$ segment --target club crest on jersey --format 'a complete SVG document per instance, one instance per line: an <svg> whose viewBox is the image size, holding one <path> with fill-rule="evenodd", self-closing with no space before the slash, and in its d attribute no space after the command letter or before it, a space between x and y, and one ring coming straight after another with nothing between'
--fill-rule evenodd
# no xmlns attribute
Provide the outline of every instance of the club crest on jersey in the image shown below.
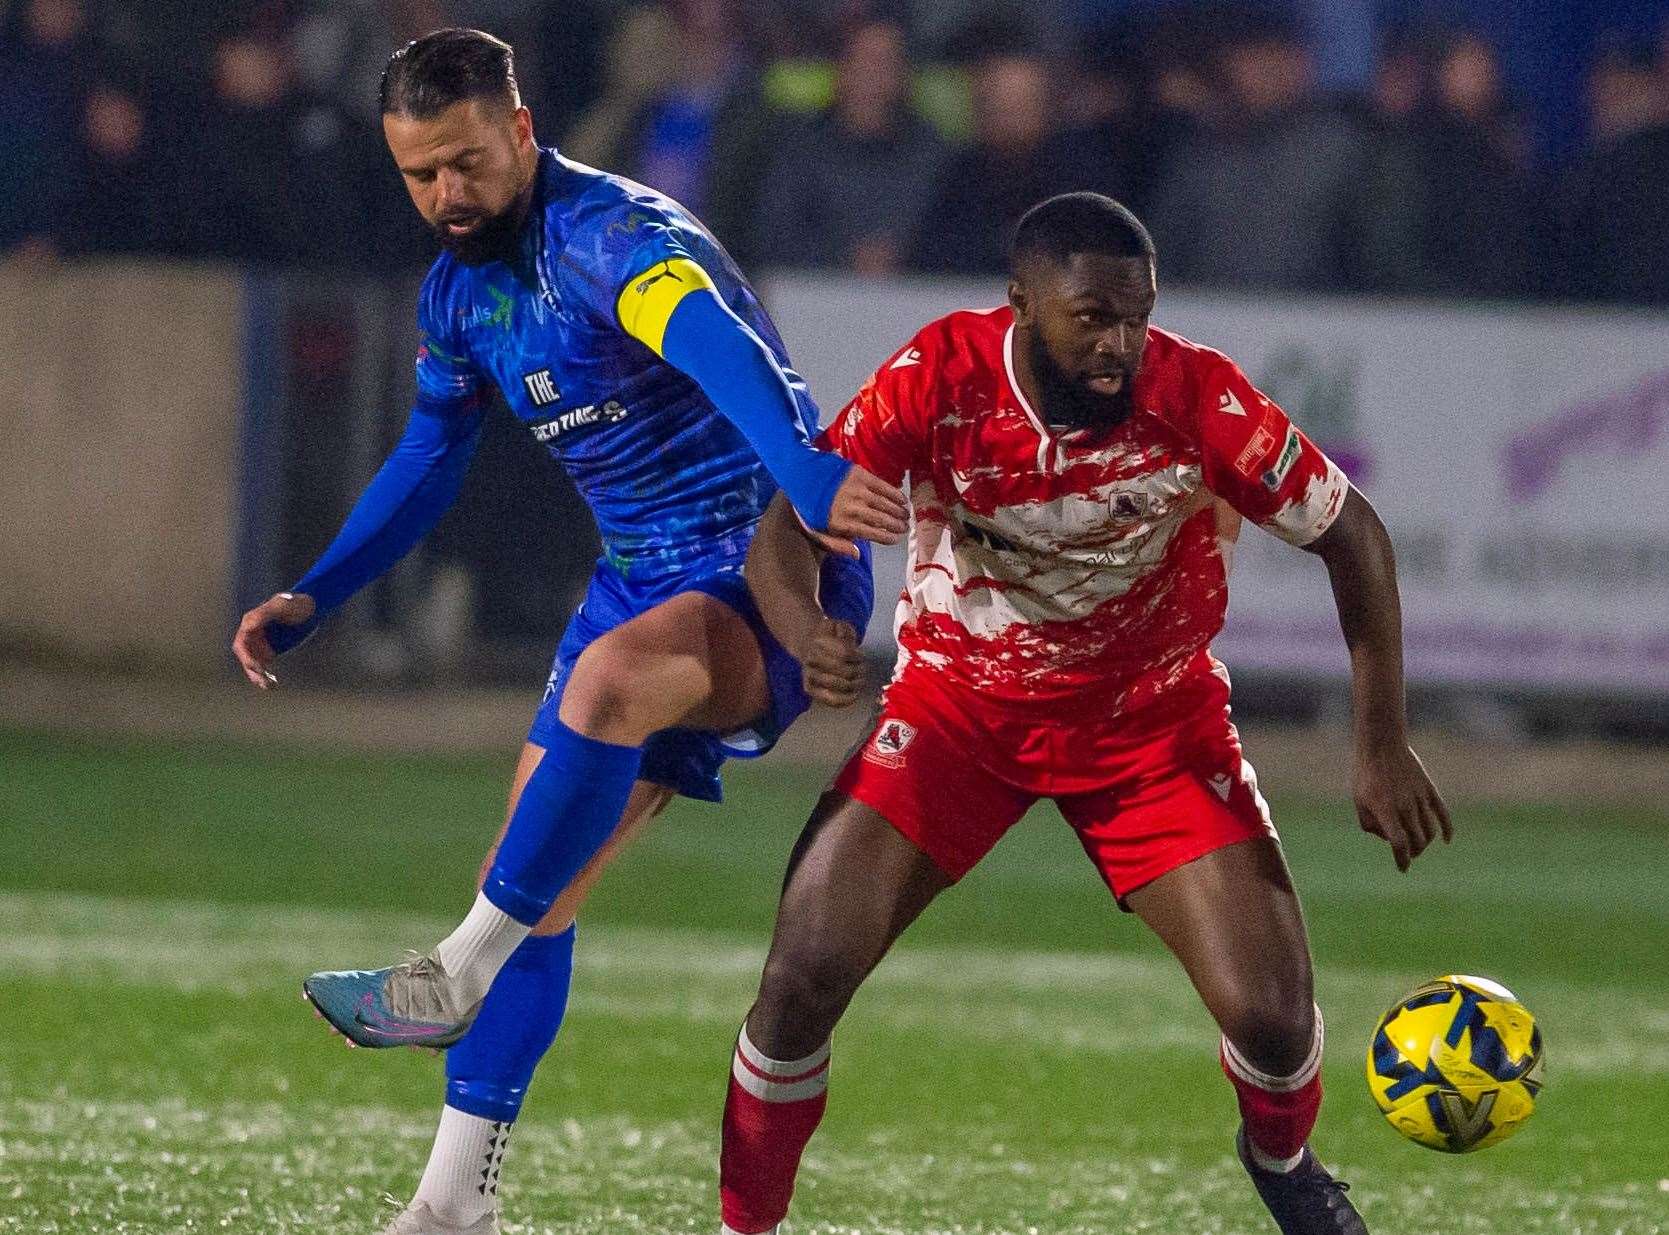
<svg viewBox="0 0 1669 1235"><path fill-rule="evenodd" d="M532 423L528 426L536 441L547 444L570 432L602 423L613 424L625 419L629 411L618 401L612 399L601 405L592 404L562 412L546 420Z"/></svg>
<svg viewBox="0 0 1669 1235"><path fill-rule="evenodd" d="M530 398L536 407L544 407L556 402L560 397L560 390L555 386L550 368L545 368L523 375L522 380Z"/></svg>
<svg viewBox="0 0 1669 1235"><path fill-rule="evenodd" d="M1115 519L1145 519L1152 511L1155 504L1154 494L1143 491L1119 491L1111 494L1108 499L1109 510Z"/></svg>
<svg viewBox="0 0 1669 1235"><path fill-rule="evenodd" d="M916 735L916 729L906 722L895 719L885 719L864 751L864 758L886 767L897 768L903 765L906 751Z"/></svg>
<svg viewBox="0 0 1669 1235"><path fill-rule="evenodd" d="M1272 491L1278 490L1299 456L1301 447L1297 429L1289 426L1281 453L1273 465L1263 473L1261 479L1265 487Z"/></svg>

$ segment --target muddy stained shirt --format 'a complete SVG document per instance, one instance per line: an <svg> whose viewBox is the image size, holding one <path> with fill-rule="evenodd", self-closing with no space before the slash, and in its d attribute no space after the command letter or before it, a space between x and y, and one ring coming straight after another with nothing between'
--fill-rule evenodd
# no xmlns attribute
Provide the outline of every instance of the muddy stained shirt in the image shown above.
<svg viewBox="0 0 1669 1235"><path fill-rule="evenodd" d="M820 444L909 489L915 516L896 624L901 676L912 671L945 674L990 700L1071 712L1086 705L1130 714L1170 697L1182 704L1191 675L1223 672L1208 646L1223 624L1233 546L1244 518L1301 547L1319 537L1337 516L1348 490L1347 478L1225 355L1153 326L1133 391L1135 414L1111 432L1056 432L1029 407L1013 375L1013 313L1005 308L954 313L927 326L877 371L824 432Z"/></svg>

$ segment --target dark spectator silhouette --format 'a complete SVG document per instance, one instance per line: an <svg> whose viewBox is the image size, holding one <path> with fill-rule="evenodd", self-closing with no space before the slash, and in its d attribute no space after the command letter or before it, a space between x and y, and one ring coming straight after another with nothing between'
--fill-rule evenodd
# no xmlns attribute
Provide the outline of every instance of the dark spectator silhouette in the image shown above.
<svg viewBox="0 0 1669 1235"><path fill-rule="evenodd" d="M1544 195L1533 192L1525 166L1526 145L1521 126L1506 99L1498 56L1489 41L1474 33L1423 34L1410 45L1389 49L1375 100L1388 107L1372 169L1366 174L1358 204L1356 271L1360 288L1392 294L1514 296L1526 294L1541 275L1553 219ZM1413 87L1412 105L1407 107L1407 87Z"/></svg>
<svg viewBox="0 0 1669 1235"><path fill-rule="evenodd" d="M574 158L641 181L673 197L698 215L704 214L715 144L732 111L754 106L758 88L737 0L679 0L675 3L628 10L610 49L608 83L598 101L578 120L561 143Z"/></svg>
<svg viewBox="0 0 1669 1235"><path fill-rule="evenodd" d="M292 52L283 29L258 23L229 28L214 44L211 92L206 102L181 107L183 120L172 140L196 152L186 156L198 202L214 201L214 210L198 210L199 246L214 256L264 264L296 264L317 268L378 270L395 260L405 267L422 258L408 246L413 235L405 207L395 210L395 177L379 135L334 97L304 94L297 80Z"/></svg>
<svg viewBox="0 0 1669 1235"><path fill-rule="evenodd" d="M913 269L932 273L970 275L994 273L1005 269L1009 232L1022 213L1037 201L1074 186L1053 141L1056 110L1049 63L1040 56L1002 52L978 64L972 73L975 143L948 161L917 231L908 262Z"/></svg>
<svg viewBox="0 0 1669 1235"><path fill-rule="evenodd" d="M876 276L896 272L926 208L945 154L939 135L910 109L911 78L903 28L892 22L868 22L856 28L847 39L836 67L834 106L810 119L782 121L781 145L763 185L753 251L770 264L847 269Z"/></svg>
<svg viewBox="0 0 1669 1235"><path fill-rule="evenodd" d="M1669 128L1669 76L1662 61L1653 61L1650 51L1617 51L1601 57L1591 76L1589 88L1590 120L1596 144L1588 159L1573 172L1565 195L1565 254L1576 294L1604 300L1669 306Z"/></svg>
<svg viewBox="0 0 1669 1235"><path fill-rule="evenodd" d="M1285 25L1261 21L1225 31L1215 62L1225 95L1213 121L1197 135L1174 145L1158 181L1148 219L1169 277L1185 283L1298 290L1336 290L1349 285L1349 248L1355 196L1369 153L1368 132L1352 113L1317 98L1311 56L1295 30Z"/></svg>
<svg viewBox="0 0 1669 1235"><path fill-rule="evenodd" d="M81 0L29 0L0 18L0 165L6 169L0 177L0 252L19 248L40 259L54 255L61 250L63 213L76 175L77 124L84 97L83 69L92 51L87 15Z"/></svg>

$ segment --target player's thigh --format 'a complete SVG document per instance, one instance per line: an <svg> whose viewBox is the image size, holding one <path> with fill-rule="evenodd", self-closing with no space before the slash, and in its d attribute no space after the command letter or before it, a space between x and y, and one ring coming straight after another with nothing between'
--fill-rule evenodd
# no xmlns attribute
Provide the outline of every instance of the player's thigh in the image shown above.
<svg viewBox="0 0 1669 1235"><path fill-rule="evenodd" d="M880 961L900 934L953 879L873 808L832 790L821 798L792 855L761 986L760 1000L748 1024L756 1045L779 1058L798 1058L819 1046L862 981Z"/></svg>
<svg viewBox="0 0 1669 1235"><path fill-rule="evenodd" d="M1280 845L1273 837L1258 837L1217 848L1145 884L1125 897L1128 905L1180 960L1200 996L1230 1040L1268 1070L1281 1075L1302 1063L1313 1023L1313 973L1303 914Z"/></svg>
<svg viewBox="0 0 1669 1235"><path fill-rule="evenodd" d="M580 655L565 689L560 712L563 723L584 730L587 716L609 718L624 714L655 729L675 726L722 731L741 727L768 711L769 689L764 661L756 636L740 613L709 594L685 591L596 638Z"/></svg>
<svg viewBox="0 0 1669 1235"><path fill-rule="evenodd" d="M608 840L559 895L551 908L535 927L534 934L556 935L571 925L592 888L612 861L676 795L671 788L640 780L633 786L619 824ZM523 748L512 782L504 823L481 865L478 884L486 878L517 806L521 793L544 753L543 747L528 742Z"/></svg>

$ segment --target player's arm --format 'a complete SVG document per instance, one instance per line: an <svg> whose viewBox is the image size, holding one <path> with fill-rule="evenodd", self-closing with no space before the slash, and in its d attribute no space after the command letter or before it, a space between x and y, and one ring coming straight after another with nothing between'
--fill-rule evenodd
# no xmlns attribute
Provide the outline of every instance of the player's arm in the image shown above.
<svg viewBox="0 0 1669 1235"><path fill-rule="evenodd" d="M341 531L319 559L289 591L278 594L244 615L233 641L233 651L250 682L264 690L277 683L271 667L277 656L301 643L342 603L393 565L434 526L456 498L479 440L487 382L446 327L456 319L456 307L446 301L444 264L437 264L419 294L418 322L424 341L416 356L416 401L401 439L353 507Z"/></svg>
<svg viewBox="0 0 1669 1235"><path fill-rule="evenodd" d="M847 706L856 701L863 684L865 670L859 644L874 599L867 554L857 560L834 558L806 531L784 493L776 494L759 523L743 571L760 613L772 635L801 662L803 687L812 699L834 706ZM829 601L837 598L845 601L845 610Z"/></svg>
<svg viewBox="0 0 1669 1235"><path fill-rule="evenodd" d="M873 583L868 561L836 556L827 538L807 529L780 493L760 521L746 562L745 575L763 619L775 637L801 660L808 695L839 706L853 701L862 682L863 667L859 645L873 605ZM897 367L897 355L875 373L819 436L819 445L895 486L919 463L926 436L921 412L932 402L931 378L935 365L919 363L925 341L919 336L899 354L915 358L909 366Z"/></svg>
<svg viewBox="0 0 1669 1235"><path fill-rule="evenodd" d="M1446 806L1409 742L1405 704L1401 613L1393 546L1388 533L1370 502L1351 485L1335 520L1307 549L1325 562L1351 662L1355 762L1352 792L1363 829L1383 837L1391 846L1398 866L1403 871L1439 834L1445 842L1452 840L1452 825Z"/></svg>
<svg viewBox="0 0 1669 1235"><path fill-rule="evenodd" d="M908 526L903 493L845 459L816 449L807 437L790 383L768 345L726 305L706 271L691 258L678 256L663 261L633 277L620 292L615 312L623 329L694 380L724 416L744 434L809 527L848 541L863 539L895 544Z"/></svg>
<svg viewBox="0 0 1669 1235"><path fill-rule="evenodd" d="M481 416L478 410L446 416L420 406L414 409L400 441L354 505L340 532L317 561L289 591L278 594L243 615L232 646L249 681L263 690L277 683L271 667L278 655L298 645L359 589L382 575L427 534L456 499L479 439Z"/></svg>
<svg viewBox="0 0 1669 1235"><path fill-rule="evenodd" d="M1394 553L1388 533L1365 497L1351 485L1336 465L1233 365L1224 360L1203 380L1198 411L1206 484L1241 513L1283 539L1320 557L1327 567L1351 661L1355 759L1353 792L1361 828L1386 840L1401 871L1437 837L1453 838L1447 809L1409 743L1404 698L1401 615Z"/></svg>

